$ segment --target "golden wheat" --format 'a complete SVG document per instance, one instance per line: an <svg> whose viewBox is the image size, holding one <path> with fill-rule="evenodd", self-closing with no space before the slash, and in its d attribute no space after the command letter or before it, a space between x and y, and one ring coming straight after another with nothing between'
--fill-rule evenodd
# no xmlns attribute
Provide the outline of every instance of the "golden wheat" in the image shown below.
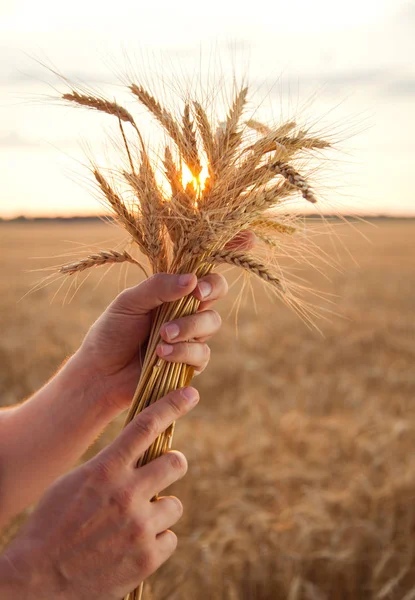
<svg viewBox="0 0 415 600"><path fill-rule="evenodd" d="M89 256L83 259L63 265L59 268L59 273L67 275L73 275L94 267L98 267L110 264L121 263L127 262L138 266L144 273L147 277L147 273L141 263L134 258L126 251L118 252L114 250L108 250L89 255Z"/></svg>
<svg viewBox="0 0 415 600"><path fill-rule="evenodd" d="M294 232L294 227L271 219L267 213L271 209L278 209L294 194L300 193L305 200L315 204L316 197L307 178L301 174L293 163L299 151L305 152L330 147L329 143L297 129L296 123L291 121L274 127L267 126L251 119L243 123L242 118L247 108L248 87L238 88L224 122L208 119L206 110L198 100L185 101L181 118L177 120L155 97L141 86L131 82L129 89L135 97L152 115L168 135L178 159L177 165L170 147L166 145L162 167L171 193L157 181L156 172L133 117L116 104L91 96L83 96L74 92L64 95L64 99L118 117L124 144L132 172L121 171L122 176L132 192L134 199L131 208L127 207L121 194L112 188L95 164L92 171L104 198L117 219L130 235L132 240L146 256L153 272L194 273L199 277L206 275L218 264L224 263L241 268L271 286L303 315L303 310L296 301L288 283L274 272L272 266L255 254L248 254L228 245L233 238L250 227L270 245L280 244L281 238ZM139 412L173 389L189 384L193 369L187 365L163 362L156 354L160 328L168 320L196 312L200 303L192 296L163 306L156 310L139 382L127 418L127 423ZM90 256L83 261L62 267L61 272L70 274L107 262L135 261L125 253L109 253ZM137 132L141 146L139 165L134 165L121 121L129 121ZM173 428L159 437L140 460L140 465L157 457L169 447L173 432ZM203 162L207 162L209 177L205 182L200 180ZM183 165L187 165L194 179L184 183ZM142 586L131 594L132 600L141 597ZM252 142L252 130L260 138ZM247 126L251 134L245 135Z"/></svg>

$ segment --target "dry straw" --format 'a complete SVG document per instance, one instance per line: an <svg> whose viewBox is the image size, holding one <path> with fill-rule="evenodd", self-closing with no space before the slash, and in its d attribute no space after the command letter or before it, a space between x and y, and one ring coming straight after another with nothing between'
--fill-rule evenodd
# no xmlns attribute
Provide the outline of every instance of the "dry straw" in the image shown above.
<svg viewBox="0 0 415 600"><path fill-rule="evenodd" d="M329 143L300 129L291 121L274 127L244 117L247 107L248 87L237 89L224 122L215 122L207 116L206 107L196 100L184 104L180 117L175 116L159 103L155 97L141 86L132 83L129 88L134 97L148 110L165 132L167 141L160 164L153 164L133 116L122 106L99 97L79 93L75 90L63 95L63 100L115 116L118 120L130 169L121 169L118 174L135 200L126 202L121 191L117 191L94 162L92 170L98 188L114 217L125 229L140 252L146 256L152 272L194 273L199 277L206 275L218 264L224 263L238 267L269 284L282 299L299 308L291 288L272 267L272 262L241 250L229 244L236 235L250 229L271 248L279 245L284 236L293 236L296 230L292 215L285 214L285 204L295 195L302 196L307 202L316 203L316 196L308 179L299 171L297 158L329 147ZM160 340L159 331L163 323L197 311L199 303L192 295L178 301L163 305L156 311L138 385L132 401L126 422L170 391L189 384L194 370L186 364L168 363L157 357L156 348ZM104 251L61 267L59 272L70 276L89 268L106 264L127 262L143 266L127 252ZM159 437L137 463L142 466L170 448L174 426ZM139 159L135 165L122 123L131 125L136 136ZM142 586L128 595L128 600L136 600L142 596ZM161 167L169 188L157 179L156 173ZM204 164L207 168L208 176L205 181L200 180ZM276 209L281 218L274 217Z"/></svg>

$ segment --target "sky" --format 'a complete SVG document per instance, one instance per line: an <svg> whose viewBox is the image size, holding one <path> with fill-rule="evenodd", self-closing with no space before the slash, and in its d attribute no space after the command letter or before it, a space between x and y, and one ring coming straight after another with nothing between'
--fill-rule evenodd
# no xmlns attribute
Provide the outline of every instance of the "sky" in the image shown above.
<svg viewBox="0 0 415 600"><path fill-rule="evenodd" d="M339 141L339 149L316 179L316 191L321 192L323 213L331 211L362 214L415 215L415 200L412 171L415 152L415 0L349 0L343 4L332 0L253 2L243 7L241 2L233 0L196 3L186 0L147 2L120 0L116 4L82 0L60 3L43 0L1 0L0 9L0 217L89 214L103 211L92 190L85 155L86 141L99 161L112 161L108 136L117 136L117 127L110 117L68 106L56 100L61 93L69 87L43 65L53 66L71 80L89 85L112 98L119 98L133 112L147 139L157 144L159 140L142 109L125 92L119 75L133 68L136 82L151 83L156 90L185 89L188 76L199 92L224 83L224 96L231 96L233 77L245 77L251 88L249 111L261 106L257 115L266 120L294 118L333 134ZM220 100L216 109L225 110Z"/></svg>

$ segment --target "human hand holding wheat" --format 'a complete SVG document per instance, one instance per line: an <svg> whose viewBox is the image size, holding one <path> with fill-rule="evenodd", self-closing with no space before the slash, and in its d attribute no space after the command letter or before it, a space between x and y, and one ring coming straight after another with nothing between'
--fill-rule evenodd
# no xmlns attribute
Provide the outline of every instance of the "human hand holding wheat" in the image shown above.
<svg viewBox="0 0 415 600"><path fill-rule="evenodd" d="M160 332L162 341L157 348L157 355L169 362L184 362L194 367L196 373L202 372L207 365L209 357L209 349L206 343L219 328L221 323L218 313L211 308L215 301L222 298L226 295L228 288L225 278L221 274L213 273L198 280L194 274L175 275L171 274L157 274L134 287L126 290L119 295L93 325L77 354L89 379L95 382L95 386L100 388L93 394L103 402L120 411L128 407L135 389L145 353L145 346L150 333L154 310L162 304L183 298L190 294L201 302L199 312L165 324Z"/></svg>
<svg viewBox="0 0 415 600"><path fill-rule="evenodd" d="M193 387L172 392L133 421L113 443L92 459L56 481L47 492L16 538L0 557L0 596L9 600L36 598L70 600L117 600L147 577L172 555L177 545L177 537L168 529L180 519L182 512L181 502L175 497L160 497L157 502L149 502L154 496L185 475L187 468L186 458L179 452L170 452L140 469L136 468L137 459L172 422L189 412L198 403L198 393Z"/></svg>

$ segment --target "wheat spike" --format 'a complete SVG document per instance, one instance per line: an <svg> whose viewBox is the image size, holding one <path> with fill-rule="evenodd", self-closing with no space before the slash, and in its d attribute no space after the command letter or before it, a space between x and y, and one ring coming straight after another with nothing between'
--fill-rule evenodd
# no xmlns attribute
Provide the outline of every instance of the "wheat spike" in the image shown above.
<svg viewBox="0 0 415 600"><path fill-rule="evenodd" d="M143 154L139 174L123 172L125 178L133 189L137 197L141 213L141 226L143 234L144 244L144 251L153 266L155 272L167 270L167 252L164 237L162 233L164 205L160 190L157 185L148 157Z"/></svg>
<svg viewBox="0 0 415 600"><path fill-rule="evenodd" d="M264 281L276 287L280 292L284 293L286 290L279 277L272 273L266 265L248 254L231 250L224 249L213 253L208 260L218 263L226 263L241 268L250 273L252 273Z"/></svg>
<svg viewBox="0 0 415 600"><path fill-rule="evenodd" d="M174 162L172 154L169 147L167 145L165 149L165 154L163 164L164 164L165 172L166 177L169 182L173 196L177 194L184 191L182 183L181 173L177 168Z"/></svg>
<svg viewBox="0 0 415 600"><path fill-rule="evenodd" d="M281 174L290 184L299 190L304 198L311 203L316 203L317 200L312 191L308 183L291 165L281 162L277 161L270 165L270 169L273 173L277 174Z"/></svg>
<svg viewBox="0 0 415 600"><path fill-rule="evenodd" d="M278 142L285 147L290 154L294 153L301 149L325 149L331 147L330 142L317 137L299 135L292 137L286 136L282 136L278 138Z"/></svg>
<svg viewBox="0 0 415 600"><path fill-rule="evenodd" d="M230 167L232 158L235 152L242 140L242 133L238 128L239 122L246 104L247 98L248 88L244 87L236 95L235 99L229 111L226 121L220 125L217 131L217 139L215 151L215 157L213 162L216 169L219 173Z"/></svg>
<svg viewBox="0 0 415 600"><path fill-rule="evenodd" d="M248 119L250 120L246 121L246 125L250 128L265 136L266 135L270 134L272 131L270 127L258 121L253 119Z"/></svg>
<svg viewBox="0 0 415 600"><path fill-rule="evenodd" d="M279 222L272 219L262 218L257 219L250 224L253 229L263 230L271 232L286 234L292 235L296 232L296 228Z"/></svg>
<svg viewBox="0 0 415 600"><path fill-rule="evenodd" d="M146 277L149 277L143 266L126 251L120 252L112 250L107 250L92 254L87 257L78 261L65 264L59 268L59 273L67 275L73 275L94 267L99 267L108 264L128 262L137 266L143 271Z"/></svg>
<svg viewBox="0 0 415 600"><path fill-rule="evenodd" d="M224 142L225 146L229 143L232 138L236 133L237 128L247 100L248 88L244 86L237 94L230 110L227 118L226 123L223 134Z"/></svg>
<svg viewBox="0 0 415 600"><path fill-rule="evenodd" d="M275 248L279 246L279 244L277 240L273 237L262 230L259 230L252 228L252 230L255 234L257 238L259 238L262 242L271 247Z"/></svg>
<svg viewBox="0 0 415 600"><path fill-rule="evenodd" d="M77 104L83 106L102 112L119 117L123 121L131 123L135 128L136 126L134 119L128 110L118 104L114 101L112 102L96 96L81 94L73 90L71 93L66 93L62 95L63 99Z"/></svg>
<svg viewBox="0 0 415 600"><path fill-rule="evenodd" d="M190 111L189 104L186 102L183 117L183 123L182 132L184 143L186 147L186 154L185 159L194 177L198 178L202 169L198 154L197 142L194 128L194 124L190 117Z"/></svg>
<svg viewBox="0 0 415 600"><path fill-rule="evenodd" d="M143 252L145 250L145 246L140 226L136 219L129 211L121 198L112 188L105 178L96 167L93 171L96 180L107 201L114 212L117 219L132 237Z"/></svg>
<svg viewBox="0 0 415 600"><path fill-rule="evenodd" d="M171 114L159 104L157 100L143 88L134 84L129 85L131 91L137 98L154 116L166 131L171 138L176 144L180 152L183 157L187 156L187 146L185 142L179 126Z"/></svg>
<svg viewBox="0 0 415 600"><path fill-rule="evenodd" d="M201 138L203 143L203 147L206 154L208 161L208 166L211 170L214 159L215 153L215 141L211 126L208 118L206 113L204 109L199 102L194 102L194 108L196 120Z"/></svg>

